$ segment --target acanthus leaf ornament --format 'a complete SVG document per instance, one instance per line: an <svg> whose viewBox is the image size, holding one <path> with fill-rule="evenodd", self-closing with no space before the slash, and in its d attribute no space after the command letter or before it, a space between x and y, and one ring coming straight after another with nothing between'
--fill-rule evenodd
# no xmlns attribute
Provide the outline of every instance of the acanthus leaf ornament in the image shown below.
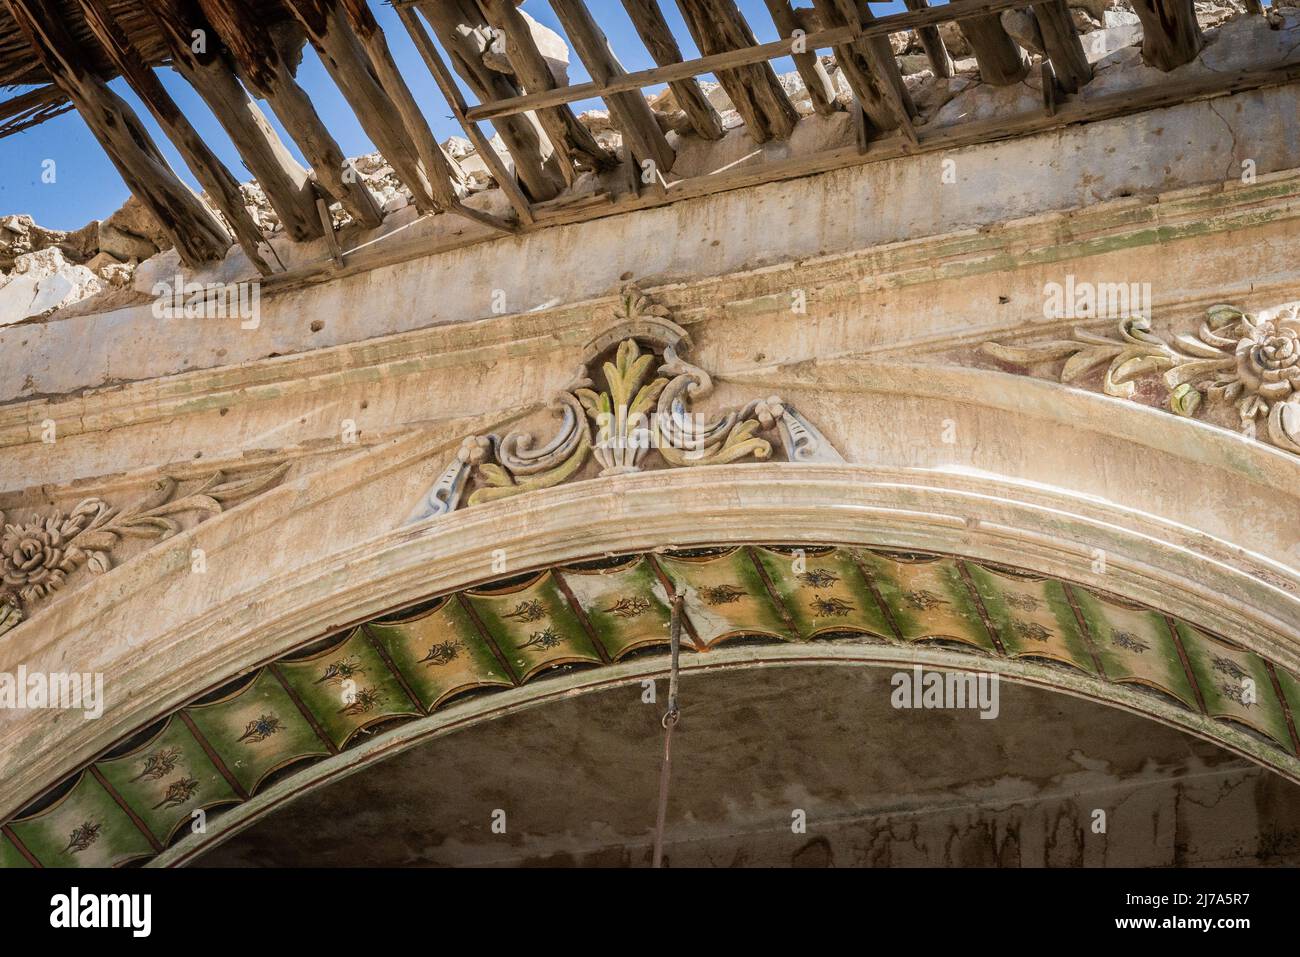
<svg viewBox="0 0 1300 957"><path fill-rule="evenodd" d="M68 577L83 567L97 575L113 568L112 552L124 538L163 540L179 533L182 527L176 516L197 513L201 518L221 512L229 505L256 494L277 483L290 466L283 464L229 481L220 470L201 483L199 487L177 499L178 482L165 475L145 498L125 507L111 506L100 498L85 498L69 512L56 510L43 517L33 512L26 523L4 523L4 512L0 514L0 635L31 615L36 606L62 586Z"/></svg>
<svg viewBox="0 0 1300 957"><path fill-rule="evenodd" d="M713 394L713 377L680 356L690 343L686 331L671 321L666 308L652 303L635 287L627 288L613 314L615 325L589 343L583 362L568 385L547 404L560 415L560 426L548 442L535 449L533 436L525 431L466 438L452 461L408 517L407 524L454 511L471 482L476 486L466 501L474 505L560 484L577 476L591 458L595 460L601 477L635 473L646 469L648 453L656 450L662 465L676 468L770 459L774 443L762 433L774 433L790 462L843 462L826 438L781 397L771 396L710 418L692 410L693 404ZM601 388L588 370L612 349L613 357L600 365Z"/></svg>
<svg viewBox="0 0 1300 957"><path fill-rule="evenodd" d="M1118 338L1076 329L1072 339L1013 345L986 341L981 351L1003 361L1024 365L1066 359L1057 376L1062 383L1071 384L1106 363L1101 389L1110 396L1133 398L1138 378L1158 374L1169 390L1168 409L1184 417L1194 417L1207 399L1210 403L1235 405L1242 433L1254 438L1263 430L1273 446L1300 454L1300 302L1293 302L1253 315L1227 304L1209 308L1195 335L1177 335L1172 344L1152 333L1149 321L1131 316L1118 324ZM1256 428L1261 418L1266 424L1266 430Z"/></svg>

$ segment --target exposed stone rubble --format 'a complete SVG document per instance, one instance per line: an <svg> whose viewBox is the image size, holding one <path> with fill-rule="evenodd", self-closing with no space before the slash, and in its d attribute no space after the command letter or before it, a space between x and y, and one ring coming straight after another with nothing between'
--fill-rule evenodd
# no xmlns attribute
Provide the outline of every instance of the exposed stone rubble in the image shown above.
<svg viewBox="0 0 1300 957"><path fill-rule="evenodd" d="M165 233L138 201L131 197L116 213L71 232L42 228L26 213L0 217L0 325L47 316L56 310L99 292L128 289L138 265L172 246ZM916 34L909 31L888 36L905 84L919 112L917 125L937 125L1040 108L1041 76L1035 69L1022 82L1001 88L982 83L969 43L954 23L943 23L939 28L955 66L953 78L935 78ZM1128 0L1069 0L1087 57L1097 74L1082 96L1096 96L1141 83L1147 70L1140 59L1141 25ZM1260 29L1274 33L1277 43L1293 42L1300 17L1289 9L1273 12L1274 30L1268 31L1261 17L1237 22L1246 13L1244 0L1195 0L1198 21L1224 49L1256 41ZM413 205L412 195L378 151L348 161L388 216ZM495 189L498 183L471 141L455 135L441 145L467 175L470 192ZM1035 64L1043 58L1042 34L1031 8L1003 11L1002 24ZM568 84L569 51L561 37L522 12L558 84ZM661 128L681 136L690 135L691 126L669 87L646 98ZM283 231L282 224L256 181L240 186L247 210L269 238ZM623 140L606 110L588 110L578 117L602 146L622 156ZM729 132L744 125L720 83L701 80L701 87ZM798 71L779 75L781 85L801 115L814 114L813 105ZM852 103L851 89L831 56L821 57L843 107ZM1214 62L1225 57L1212 42L1193 69L1214 68ZM352 218L337 202L330 209L336 229L348 225ZM513 173L513 161L498 136L491 143L507 170ZM800 9L810 31L819 29L811 10ZM503 72L512 72L503 55L489 65ZM1300 7L1300 0L1281 0L1280 7Z"/></svg>

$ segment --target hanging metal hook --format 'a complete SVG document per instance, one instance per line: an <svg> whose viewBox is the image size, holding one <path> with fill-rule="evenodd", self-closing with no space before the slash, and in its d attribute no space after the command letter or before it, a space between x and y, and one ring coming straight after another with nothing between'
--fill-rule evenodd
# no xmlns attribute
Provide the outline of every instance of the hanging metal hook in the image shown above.
<svg viewBox="0 0 1300 957"><path fill-rule="evenodd" d="M665 730L663 758L661 768L657 814L652 859L654 868L662 868L663 840L670 777L672 732L680 718L678 694L679 661L683 595L674 593L671 608L670 635L671 661L670 666L668 708L660 721Z"/></svg>

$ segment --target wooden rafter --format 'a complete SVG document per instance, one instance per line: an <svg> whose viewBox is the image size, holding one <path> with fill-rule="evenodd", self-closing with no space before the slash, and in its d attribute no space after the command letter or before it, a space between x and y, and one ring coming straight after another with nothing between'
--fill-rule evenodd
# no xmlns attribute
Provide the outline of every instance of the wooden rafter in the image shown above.
<svg viewBox="0 0 1300 957"><path fill-rule="evenodd" d="M49 84L0 102L0 138L23 131L74 108L67 96L56 85Z"/></svg>
<svg viewBox="0 0 1300 957"><path fill-rule="evenodd" d="M836 59L870 124L869 134L901 129L910 140L915 141L911 120L915 109L907 92L887 38L883 35L863 35L853 42L839 45L835 48ZM814 0L814 7L826 23L849 28L859 32L874 18L865 5L851 0Z"/></svg>
<svg viewBox="0 0 1300 957"><path fill-rule="evenodd" d="M465 115L466 104L460 91L428 34L418 20L414 11L408 7L398 7L397 12L457 119L493 174L515 211L521 223L530 224L533 220L530 204L521 191L514 177L502 161L495 149L476 123L468 120Z"/></svg>
<svg viewBox="0 0 1300 957"><path fill-rule="evenodd" d="M622 0L623 5L640 37L655 63L660 67L684 62L680 48L656 0ZM696 134L707 140L717 140L723 136L723 127L719 114L705 96L694 76L670 81L669 86L677 103L686 114Z"/></svg>
<svg viewBox="0 0 1300 957"><path fill-rule="evenodd" d="M490 41L490 27L474 0L438 0L415 5L447 52L452 67L480 102L521 97L522 93L513 78L490 68L483 60ZM495 128L513 161L518 179L534 201L542 201L556 197L566 180L562 170L563 161L546 137L535 112L521 112L494 120ZM460 94L453 81L443 92L450 102L461 102ZM426 61L438 79L439 71L426 55ZM467 135L479 146L475 134L466 126ZM492 163L487 154L483 154L485 162ZM442 60L433 50L435 60ZM462 111L470 108L462 103Z"/></svg>
<svg viewBox="0 0 1300 957"><path fill-rule="evenodd" d="M126 34L114 18L104 0L78 0L83 15L91 31L133 90L157 120L233 231L240 247L262 275L269 275L272 269L262 257L258 246L266 240L246 208L238 182L197 132L154 73L132 47Z"/></svg>
<svg viewBox="0 0 1300 957"><path fill-rule="evenodd" d="M790 136L799 117L770 64L764 61L716 71L716 77L745 123L750 137L760 143L773 139L784 140ZM756 44L756 39L733 0L678 0L678 6L697 46L705 55L750 48Z"/></svg>
<svg viewBox="0 0 1300 957"><path fill-rule="evenodd" d="M282 31L274 32L260 28L248 0L198 0L204 15L230 53L241 77L251 90L266 101L309 163L316 180L357 221L367 227L377 227L382 221L381 212L372 195L354 170L345 169L345 158L337 143L318 115L310 99L297 83L294 74L295 56L286 50L291 44L296 51L297 41Z"/></svg>
<svg viewBox="0 0 1300 957"><path fill-rule="evenodd" d="M297 162L238 80L219 43L218 38L194 0L152 0L148 7L172 56L172 64L204 100L230 138L280 220L288 236L299 242L322 235L314 204L314 194L307 171Z"/></svg>
<svg viewBox="0 0 1300 957"><path fill-rule="evenodd" d="M426 213L448 208L456 199L449 176L450 172L445 156L440 163L430 152L430 158L442 168L425 169L419 149L405 125L402 107L392 99L382 80L389 74L388 68L376 64L349 22L342 4L336 0L285 0L286 6L294 13L331 78L342 93L364 131L412 194L417 210ZM382 44L382 36L372 31L371 46Z"/></svg>
<svg viewBox="0 0 1300 957"><path fill-rule="evenodd" d="M669 173L675 160L675 152L667 140L644 97L638 92L611 94L606 100L613 122L623 134L625 146L638 163L652 162L658 175ZM582 0L551 0L551 6L588 71L596 81L603 83L626 73L611 49L604 34L596 24Z"/></svg>
<svg viewBox="0 0 1300 957"><path fill-rule="evenodd" d="M1193 0L1133 0L1132 6L1142 25L1142 57L1147 64L1166 72L1191 61L1204 45L1205 41L1196 18Z"/></svg>
<svg viewBox="0 0 1300 957"><path fill-rule="evenodd" d="M128 105L83 65L88 59L44 0L3 0L54 83L69 97L135 197L150 211L175 246L183 262L194 268L223 258L231 245L230 237L206 206L176 177L142 123Z"/></svg>
<svg viewBox="0 0 1300 957"><path fill-rule="evenodd" d="M467 114L470 119L479 121L508 116L547 106L575 102L616 92L634 90L779 58L789 55L789 40L782 39L631 73L603 85L593 82L575 84L541 93L488 101L470 109ZM860 28L844 25L826 28L806 37L809 49L835 48L868 37L883 37L889 34L988 14L1025 5L1025 0L967 0L963 9L955 9L959 3L926 8L863 21Z"/></svg>
<svg viewBox="0 0 1300 957"><path fill-rule="evenodd" d="M1035 4L1032 9L1042 33L1045 50L1052 63L1057 80L1066 93L1077 93L1092 78L1092 69L1085 53L1070 10L1065 0L1049 0L1049 2Z"/></svg>
<svg viewBox="0 0 1300 957"><path fill-rule="evenodd" d="M830 115L838 110L834 84L815 51L807 49L806 38L809 31L804 28L789 0L764 0L767 8L780 35L792 41L792 58L808 93L814 110L821 115ZM794 40L798 31L802 31L803 52L793 52Z"/></svg>
<svg viewBox="0 0 1300 957"><path fill-rule="evenodd" d="M516 7L513 0L478 0L483 15L504 44L507 57L516 77L528 92L538 92L556 89L557 85L544 58L537 47L527 22ZM561 170L569 185L576 180L575 167L585 165L598 169L612 168L617 162L616 157L599 145L594 136L577 118L566 104L537 111L538 119L552 145L564 160Z"/></svg>
<svg viewBox="0 0 1300 957"><path fill-rule="evenodd" d="M999 16L992 14L978 14L959 21L959 28L973 50L983 80L994 85L1007 85L1023 80L1028 73L1028 62L1020 48L1003 27ZM972 0L950 0L949 8L955 8L968 4Z"/></svg>
<svg viewBox="0 0 1300 957"><path fill-rule="evenodd" d="M916 26L915 31L930 64L931 70L935 77L947 78L953 76L953 63L936 25ZM928 0L903 0L908 11L918 11L928 8Z"/></svg>

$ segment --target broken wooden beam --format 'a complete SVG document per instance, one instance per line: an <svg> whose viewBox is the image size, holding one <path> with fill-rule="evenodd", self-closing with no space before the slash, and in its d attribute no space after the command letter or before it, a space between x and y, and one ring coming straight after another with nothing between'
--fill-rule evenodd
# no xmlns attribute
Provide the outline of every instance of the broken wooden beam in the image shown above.
<svg viewBox="0 0 1300 957"><path fill-rule="evenodd" d="M639 165L644 177L647 163L653 164L652 177L669 173L675 160L675 152L667 140L645 98L639 92L613 93L605 99L612 120L623 135L626 150ZM551 6L583 63L595 82L606 83L626 72L608 44L606 36L591 16L582 0L551 0Z"/></svg>
<svg viewBox="0 0 1300 957"><path fill-rule="evenodd" d="M933 76L941 78L953 77L953 63L937 26L933 25L915 27L916 33L929 62ZM918 11L928 8L928 0L904 0L905 5L909 11Z"/></svg>
<svg viewBox="0 0 1300 957"><path fill-rule="evenodd" d="M557 85L548 65L538 49L527 22L516 7L515 0L479 0L479 4L488 22L503 42L509 64L526 91L530 93L556 89ZM567 105L537 110L537 117L549 141L564 160L560 168L568 186L576 180L575 167L587 166L593 169L610 169L617 165L617 157L599 145L594 136L577 118Z"/></svg>
<svg viewBox="0 0 1300 957"><path fill-rule="evenodd" d="M491 41L490 26L473 0L439 0L414 5L430 26L450 58L452 68L481 102L520 97L521 92L513 78L490 68L483 60ZM513 161L517 178L533 201L556 197L566 181L562 171L564 162L546 137L535 113L522 111L493 121L496 131ZM471 128L470 111L454 82L447 88L441 78L441 58L430 43L427 51L417 38L417 44L448 99L461 104L462 124L470 138L480 150L479 142ZM409 32L418 22L404 18ZM516 209L524 223L528 220L516 201ZM491 163L487 154L483 154L485 161Z"/></svg>
<svg viewBox="0 0 1300 957"><path fill-rule="evenodd" d="M765 61L717 71L715 75L746 125L748 134L756 143L789 138L799 117L770 64ZM698 48L707 56L756 46L756 39L733 0L678 0L678 7Z"/></svg>
<svg viewBox="0 0 1300 957"><path fill-rule="evenodd" d="M231 245L231 238L212 213L177 177L136 115L102 80L85 69L89 58L66 29L61 13L51 8L46 0L4 0L11 14L55 84L69 97L133 194L148 209L174 244L183 263L193 268L223 259Z"/></svg>
<svg viewBox="0 0 1300 957"><path fill-rule="evenodd" d="M1023 80L1028 73L1028 62L1020 48L1002 25L1000 17L994 14L980 14L961 19L958 24L959 29L972 48L983 80L994 85L1007 85ZM971 3L971 0L951 0L946 9L955 11Z"/></svg>
<svg viewBox="0 0 1300 957"><path fill-rule="evenodd" d="M436 183L437 171L423 169L417 148L404 126L400 111L381 84L374 65L364 50L336 0L284 0L285 6L294 14L329 75L344 97L364 131L398 177L411 192L417 211L428 213L444 208L453 197L450 182Z"/></svg>
<svg viewBox="0 0 1300 957"><path fill-rule="evenodd" d="M782 39L685 61L632 72L605 85L585 82L543 92L486 102L469 110L466 115L473 121L491 120L553 105L571 103L616 92L639 89L784 57L789 54L789 40ZM987 14L1024 6L1027 0L968 0L965 9L954 9L957 4L914 10L865 21L860 29L847 26L829 27L807 37L809 49L835 48L868 37L885 37L889 34ZM434 6L427 0L420 7Z"/></svg>
<svg viewBox="0 0 1300 957"><path fill-rule="evenodd" d="M681 64L683 60L680 48L656 0L623 0L623 6L651 57L657 65ZM687 116L695 133L706 140L722 139L724 132L720 116L704 94L694 76L668 81L674 100Z"/></svg>
<svg viewBox="0 0 1300 957"><path fill-rule="evenodd" d="M261 274L268 275L273 271L261 255L260 246L266 239L246 208L239 183L193 127L157 77L132 46L126 33L113 16L105 0L78 0L84 19L92 34L131 88L153 115L232 230L242 250Z"/></svg>
<svg viewBox="0 0 1300 957"><path fill-rule="evenodd" d="M869 121L868 133L874 135L900 129L909 140L915 140L910 117L915 111L893 56L888 37L882 34L877 36L860 36L856 41L835 46L836 59ZM872 15L865 5L851 0L814 0L814 7L826 25L845 26L857 32L872 20Z"/></svg>
<svg viewBox="0 0 1300 957"><path fill-rule="evenodd" d="M1193 0L1133 0L1132 7L1142 24L1142 59L1148 65L1167 72L1193 60L1206 42L1197 21Z"/></svg>
<svg viewBox="0 0 1300 957"><path fill-rule="evenodd" d="M1052 63L1055 75L1060 86L1067 93L1076 93L1092 79L1092 71L1073 21L1072 13L1065 0L1051 0L1031 6L1032 11L1042 34L1045 52Z"/></svg>
<svg viewBox="0 0 1300 957"><path fill-rule="evenodd" d="M75 108L65 93L54 84L48 84L10 98L0 104L0 138L17 133L41 123L46 120Z"/></svg>
<svg viewBox="0 0 1300 957"><path fill-rule="evenodd" d="M431 185L434 200L442 208L451 209L468 189L468 178L455 160L448 156L437 141L396 64L388 46L385 35L364 0L341 0L341 5L348 22L368 57L384 91L396 106L402 123L415 146L418 156Z"/></svg>
<svg viewBox="0 0 1300 957"><path fill-rule="evenodd" d="M153 0L146 7L156 23L176 69L205 101L231 140L291 239L302 242L322 235L314 204L315 194L307 171L298 163L234 74L233 64L227 61L215 31L207 22L195 0Z"/></svg>
<svg viewBox="0 0 1300 957"><path fill-rule="evenodd" d="M807 46L807 35L814 31L805 28L797 13L788 0L764 0L779 34L791 41L791 56L808 93L815 112L826 117L838 110L835 86L815 50L809 50Z"/></svg>
<svg viewBox="0 0 1300 957"><path fill-rule="evenodd" d="M361 225L372 229L382 224L382 214L374 197L354 169L347 167L342 151L318 115L310 99L296 82L295 73L299 43L284 30L274 34L260 25L249 0L197 0L205 17L229 52L244 83L258 96L266 101L307 160L318 183Z"/></svg>

